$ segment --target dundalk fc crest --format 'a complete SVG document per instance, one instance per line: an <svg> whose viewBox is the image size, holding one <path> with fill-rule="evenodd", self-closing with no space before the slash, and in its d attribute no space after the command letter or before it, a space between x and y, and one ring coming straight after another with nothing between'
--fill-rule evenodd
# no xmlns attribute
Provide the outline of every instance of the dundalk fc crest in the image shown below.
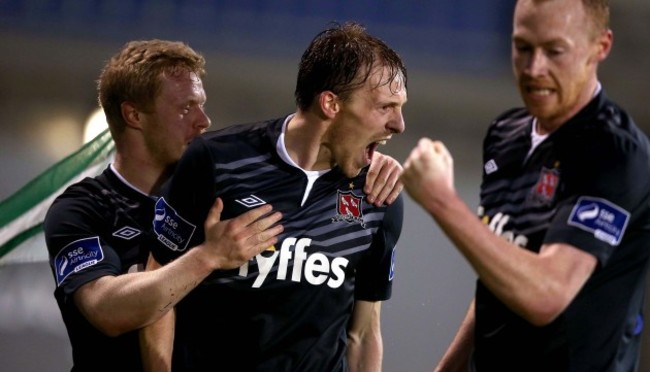
<svg viewBox="0 0 650 372"><path fill-rule="evenodd" d="M532 191L532 196L533 200L542 205L550 205L553 201L560 182L560 172L556 169L550 169L543 167L538 180Z"/></svg>
<svg viewBox="0 0 650 372"><path fill-rule="evenodd" d="M351 191L344 191L338 190L337 203L337 212L336 216L332 218L332 222L344 221L348 223L359 223L365 229L365 224L363 220L362 207L362 203L363 197L358 197Z"/></svg>

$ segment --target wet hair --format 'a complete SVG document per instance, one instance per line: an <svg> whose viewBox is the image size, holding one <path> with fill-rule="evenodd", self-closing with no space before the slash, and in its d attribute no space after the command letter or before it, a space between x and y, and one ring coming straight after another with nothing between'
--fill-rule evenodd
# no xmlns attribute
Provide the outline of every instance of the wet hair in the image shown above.
<svg viewBox="0 0 650 372"><path fill-rule="evenodd" d="M163 76L174 76L187 71L195 73L202 78L205 74L205 61L204 57L182 42L159 40L130 41L106 63L100 75L97 86L98 92L98 100L105 113L111 132L114 137L120 134L126 128L126 123L121 113L121 103L130 102L140 110L145 111L152 110L155 100L161 92Z"/></svg>
<svg viewBox="0 0 650 372"><path fill-rule="evenodd" d="M353 22L349 22L342 25L337 24L317 34L303 54L300 62L295 92L296 105L302 110L307 110L320 93L326 91L331 91L344 100L356 89L364 85L375 68L387 67L388 76L382 78L378 84L389 84L398 78L403 80L403 85L406 89L407 75L406 69L399 55L378 38L367 33L362 25Z"/></svg>

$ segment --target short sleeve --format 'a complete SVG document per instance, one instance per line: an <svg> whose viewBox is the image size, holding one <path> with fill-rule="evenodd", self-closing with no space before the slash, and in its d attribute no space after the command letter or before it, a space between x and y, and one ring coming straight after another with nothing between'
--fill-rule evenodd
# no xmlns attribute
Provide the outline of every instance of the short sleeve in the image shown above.
<svg viewBox="0 0 650 372"><path fill-rule="evenodd" d="M368 255L360 263L357 269L355 288L355 300L374 301L388 300L391 296L393 279L395 275L395 262L397 250L397 243L401 233L403 220L403 197L400 195L395 202L387 207L384 216L382 224L374 235Z"/></svg>
<svg viewBox="0 0 650 372"><path fill-rule="evenodd" d="M559 203L557 212L545 237L545 243L563 242L572 245L597 257L601 265L605 265L611 255L626 237L636 217L645 211L650 187L650 177L639 175L650 170L647 153L644 146L627 138L616 137L610 133L603 133L598 137L588 137L589 143L576 143L571 159L563 170L563 174L566 184L565 198Z"/></svg>
<svg viewBox="0 0 650 372"><path fill-rule="evenodd" d="M65 301L69 301L69 297L80 287L89 282L101 277L111 275L119 275L122 270L122 262L113 247L103 240L97 230L102 223L101 219L93 209L91 198L72 198L64 197L56 200L48 210L44 223L44 230L50 265L58 291L62 293Z"/></svg>
<svg viewBox="0 0 650 372"><path fill-rule="evenodd" d="M214 169L207 143L203 138L199 137L193 140L177 165L172 176L163 189L161 197L156 201L154 219L152 223L152 230L149 237L151 244L151 251L155 259L161 264L165 264L185 253L194 246L199 244L204 240L203 223L215 199L214 186Z"/></svg>

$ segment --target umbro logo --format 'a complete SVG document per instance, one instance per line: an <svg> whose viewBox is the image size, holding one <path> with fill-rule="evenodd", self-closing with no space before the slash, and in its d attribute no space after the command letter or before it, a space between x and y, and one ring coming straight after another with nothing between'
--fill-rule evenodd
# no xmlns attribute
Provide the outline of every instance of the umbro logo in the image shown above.
<svg viewBox="0 0 650 372"><path fill-rule="evenodd" d="M260 198L256 196L251 194L250 196L240 199L236 199L236 203L237 202L249 208L251 208L259 206L266 204L266 202Z"/></svg>
<svg viewBox="0 0 650 372"><path fill-rule="evenodd" d="M129 240L141 234L141 230L128 226L126 226L116 231L112 234L113 236L127 240Z"/></svg>
<svg viewBox="0 0 650 372"><path fill-rule="evenodd" d="M484 168L486 175L488 175L497 171L498 169L498 167L494 159L490 159L486 164L485 162Z"/></svg>

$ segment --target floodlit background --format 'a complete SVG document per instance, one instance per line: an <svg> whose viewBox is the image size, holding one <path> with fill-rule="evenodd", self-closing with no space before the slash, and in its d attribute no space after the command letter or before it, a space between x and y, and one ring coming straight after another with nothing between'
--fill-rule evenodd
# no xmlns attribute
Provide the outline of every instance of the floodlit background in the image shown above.
<svg viewBox="0 0 650 372"><path fill-rule="evenodd" d="M406 131L382 149L402 162L422 135L444 140L455 157L457 186L470 207L476 207L481 168L480 143L490 121L503 110L520 104L510 71L509 52L513 1L475 0L368 0L346 1L285 0L269 1L245 0L102 0L84 1L62 0L0 0L0 200L10 196L34 177L82 145L85 123L97 107L95 82L105 61L128 40L158 38L185 41L206 57L208 74L204 82L208 97L207 108L215 129L232 124L278 117L294 110L293 93L299 58L313 36L333 21L357 20L403 55L409 71L409 101L405 108ZM406 196L405 223L398 250L393 298L384 305L382 322L385 348L384 371L431 371L454 335L473 294L475 274L426 214ZM0 360L5 371L64 371L71 367L70 346L53 297L54 282L46 262L0 268ZM612 27L616 36L612 55L601 67L601 80L607 93L633 115L640 126L650 134L650 111L647 106L650 58L650 3L646 0L612 1ZM649 370L650 342L642 355L643 370ZM97 351L98 363L108 356L103 355Z"/></svg>

